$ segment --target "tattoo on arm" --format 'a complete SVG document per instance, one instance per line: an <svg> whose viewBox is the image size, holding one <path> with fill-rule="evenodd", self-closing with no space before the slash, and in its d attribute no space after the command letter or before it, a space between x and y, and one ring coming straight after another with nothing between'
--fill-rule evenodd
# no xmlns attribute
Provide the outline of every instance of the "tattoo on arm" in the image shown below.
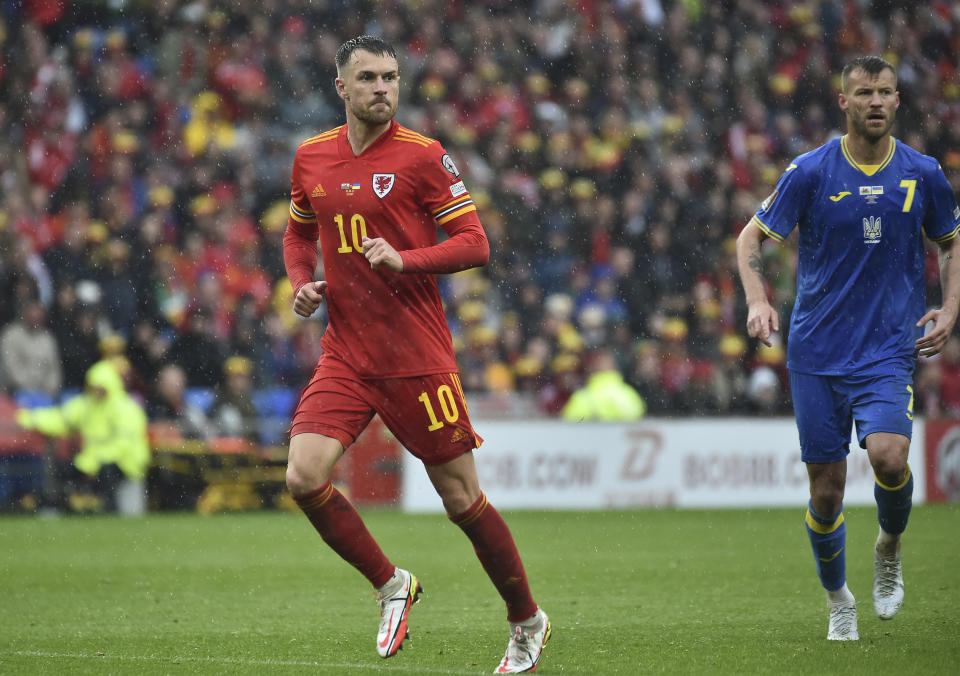
<svg viewBox="0 0 960 676"><path fill-rule="evenodd" d="M754 248L749 254L748 263L749 268L759 275L762 275L763 269L761 256L758 249Z"/></svg>

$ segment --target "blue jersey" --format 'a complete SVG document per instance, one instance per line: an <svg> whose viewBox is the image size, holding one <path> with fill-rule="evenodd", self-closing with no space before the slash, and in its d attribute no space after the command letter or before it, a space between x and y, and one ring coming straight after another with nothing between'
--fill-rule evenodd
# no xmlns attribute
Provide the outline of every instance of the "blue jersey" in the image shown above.
<svg viewBox="0 0 960 676"><path fill-rule="evenodd" d="M861 372L889 359L912 359L915 342L923 333L915 324L926 311L924 235L941 243L960 235L960 214L954 194L937 161L891 138L889 152L880 165L858 165L849 152L843 136L795 159L780 178L776 188L753 217L753 222L767 235L781 242L797 226L799 236L797 296L791 320L788 347L788 368L805 374L838 375Z"/></svg>

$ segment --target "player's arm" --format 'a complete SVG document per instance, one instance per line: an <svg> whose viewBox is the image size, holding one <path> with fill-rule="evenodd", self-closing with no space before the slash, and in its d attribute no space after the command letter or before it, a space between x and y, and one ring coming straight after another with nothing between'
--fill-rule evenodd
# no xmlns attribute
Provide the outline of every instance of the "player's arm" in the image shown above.
<svg viewBox="0 0 960 676"><path fill-rule="evenodd" d="M283 255L286 272L294 292L294 310L299 316L308 317L314 313L323 301L327 284L325 281L313 281L319 258L317 245L319 230L316 217L302 192L294 180L288 222L283 239Z"/></svg>
<svg viewBox="0 0 960 676"><path fill-rule="evenodd" d="M409 272L439 274L447 274L485 265L489 259L489 244L481 224L476 220L472 223L458 223L455 227L445 228L450 238L433 246L398 252L382 238L364 238L363 245L364 255L373 267L384 266L396 272Z"/></svg>
<svg viewBox="0 0 960 676"><path fill-rule="evenodd" d="M748 308L747 328L749 336L758 338L766 345L771 346L770 335L779 330L779 316L768 300L763 272L761 244L766 235L752 219L745 227L737 238L737 254L738 268Z"/></svg>
<svg viewBox="0 0 960 676"><path fill-rule="evenodd" d="M929 357L938 354L943 348L951 334L960 310L960 233L948 240L938 242L941 278L942 302L941 308L928 311L917 323L918 328L930 321L934 321L934 325L931 331L916 341L915 347L921 356Z"/></svg>
<svg viewBox="0 0 960 676"><path fill-rule="evenodd" d="M305 234L302 228L291 219L288 223L283 239L283 248L284 262L288 278L294 291L294 311L300 316L309 317L317 310L324 299L327 285L326 281L314 281L313 278L319 258L315 236Z"/></svg>
<svg viewBox="0 0 960 676"><path fill-rule="evenodd" d="M398 252L382 238L365 239L363 243L364 254L373 267L384 266L396 272L447 274L485 265L489 259L489 243L478 216L476 207L453 162L438 143L434 142L426 149L418 166L419 177L418 196L420 205L448 235L448 239L435 245Z"/></svg>

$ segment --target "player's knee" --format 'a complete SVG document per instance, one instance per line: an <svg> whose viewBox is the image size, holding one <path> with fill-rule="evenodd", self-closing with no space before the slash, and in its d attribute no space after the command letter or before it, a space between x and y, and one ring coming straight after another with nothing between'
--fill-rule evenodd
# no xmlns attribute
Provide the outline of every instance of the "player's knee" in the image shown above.
<svg viewBox="0 0 960 676"><path fill-rule="evenodd" d="M886 486L897 486L903 483L907 477L907 463L894 454L877 458L873 465L875 475L878 480Z"/></svg>
<svg viewBox="0 0 960 676"><path fill-rule="evenodd" d="M872 454L871 461L875 475L884 485L891 486L899 485L906 479L907 469L907 453L898 448L891 448L887 449L880 449Z"/></svg>
<svg viewBox="0 0 960 676"><path fill-rule="evenodd" d="M447 514L454 517L467 511L476 501L480 496L479 489L472 491L465 486L461 485L455 485L438 488L438 494L441 499Z"/></svg>
<svg viewBox="0 0 960 676"><path fill-rule="evenodd" d="M811 495L811 503L816 513L824 518L830 518L839 513L842 508L844 493L843 487L832 483L822 482L812 486Z"/></svg>
<svg viewBox="0 0 960 676"><path fill-rule="evenodd" d="M286 471L286 484L291 494L295 496L310 492L322 486L325 481L318 473L309 471L303 464L292 459L288 463Z"/></svg>

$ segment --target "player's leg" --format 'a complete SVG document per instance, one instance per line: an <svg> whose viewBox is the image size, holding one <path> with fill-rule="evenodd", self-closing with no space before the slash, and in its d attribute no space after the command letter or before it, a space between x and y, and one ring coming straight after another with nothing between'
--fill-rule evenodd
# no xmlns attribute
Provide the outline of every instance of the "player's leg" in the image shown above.
<svg viewBox="0 0 960 676"><path fill-rule="evenodd" d="M882 619L892 619L903 605L904 589L900 551L902 533L906 528L912 504L913 480L907 460L910 440L897 434L875 433L867 436L867 447L875 474L874 492L878 510L879 532L874 552L874 577L873 598L875 613Z"/></svg>
<svg viewBox="0 0 960 676"><path fill-rule="evenodd" d="M801 456L808 470L810 499L805 517L806 529L813 553L818 576L826 593L829 613L828 640L858 640L858 634L855 599L847 586L845 564L846 530L842 507L846 477L846 465L852 421L844 396L835 390L833 379L791 372L790 381L801 446Z"/></svg>
<svg viewBox="0 0 960 676"><path fill-rule="evenodd" d="M832 463L806 463L809 478L810 500L805 519L808 534L815 557L818 575L824 588L829 592L840 590L845 584L845 524L842 509L842 505L846 475L846 459Z"/></svg>
<svg viewBox="0 0 960 676"><path fill-rule="evenodd" d="M407 449L423 462L450 519L461 528L471 541L482 565L506 604L513 635L504 661L499 668L502 672L529 671L535 668L543 646L550 635L550 622L533 600L523 565L511 532L499 513L487 501L480 488L472 451L482 443L471 426L465 400L456 374L439 374L422 377L381 381L377 389L381 397L375 408L387 426Z"/></svg>
<svg viewBox="0 0 960 676"><path fill-rule="evenodd" d="M365 576L376 589L381 618L377 639L378 654L388 658L398 651L407 635L407 616L410 606L418 600L420 589L418 580L407 571L394 566L385 555L368 530L354 507L330 482L334 466L345 450L339 440L319 434L301 433L292 437L287 472L287 483L295 501L328 546Z"/></svg>
<svg viewBox="0 0 960 676"><path fill-rule="evenodd" d="M390 657L398 651L407 635L407 617L409 609L418 599L421 588L416 578L407 571L394 566L381 550L353 506L330 482L335 464L372 418L373 410L367 402L364 384L350 374L321 366L304 392L294 416L287 472L287 484L295 501L327 544L342 558L364 575L376 589L381 618L377 638L377 652L382 657Z"/></svg>
<svg viewBox="0 0 960 676"><path fill-rule="evenodd" d="M912 382L913 364L891 363L889 373L879 377L863 378L854 409L860 443L867 451L875 476L874 494L878 510L879 532L874 551L874 575L873 598L875 612L882 619L892 619L903 604L904 590L900 552L901 536L906 529L912 505L913 479L908 463L908 458L912 428Z"/></svg>
<svg viewBox="0 0 960 676"><path fill-rule="evenodd" d="M909 451L910 439L899 434L885 433L873 433L866 437L867 450L875 475L874 493L878 508L878 520L880 527L880 534L876 547L877 553L884 557L899 556L901 535L906 529L912 505L913 479L907 459Z"/></svg>
<svg viewBox="0 0 960 676"><path fill-rule="evenodd" d="M480 488L472 451L440 465L426 466L427 473L442 500L449 519L461 528L471 541L481 564L506 604L508 619L511 625L511 639L504 657L497 669L498 674L529 671L536 669L543 647L550 638L551 628L549 618L536 604L531 594L524 566L509 528L499 513L487 500Z"/></svg>
<svg viewBox="0 0 960 676"><path fill-rule="evenodd" d="M518 623L531 619L536 615L537 605L532 598L522 561L509 528L496 509L487 500L480 489L472 452L468 452L444 464L426 467L427 473L442 500L449 519L463 530L472 543L482 565L507 606L508 621Z"/></svg>
<svg viewBox="0 0 960 676"><path fill-rule="evenodd" d="M313 433L300 433L291 438L286 478L288 487L294 500L326 543L342 558L352 565L368 579L375 588L386 583L394 573L394 568L370 534L359 515L351 504L331 483L333 468L344 451L342 443L335 438Z"/></svg>

